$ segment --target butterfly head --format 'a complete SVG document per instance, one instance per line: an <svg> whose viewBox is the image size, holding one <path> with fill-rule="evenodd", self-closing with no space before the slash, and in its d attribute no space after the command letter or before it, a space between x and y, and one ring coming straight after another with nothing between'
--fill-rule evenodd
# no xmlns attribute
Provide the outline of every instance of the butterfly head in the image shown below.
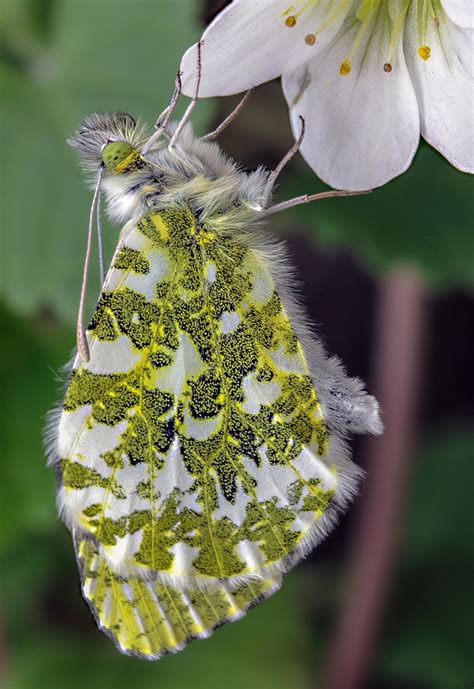
<svg viewBox="0 0 474 689"><path fill-rule="evenodd" d="M68 140L69 144L78 151L82 164L86 170L96 172L102 164L108 172L114 174L123 174L139 168L142 164L140 151L147 137L144 128L138 124L132 116L126 113L112 113L94 114L86 118L81 124L76 134Z"/></svg>

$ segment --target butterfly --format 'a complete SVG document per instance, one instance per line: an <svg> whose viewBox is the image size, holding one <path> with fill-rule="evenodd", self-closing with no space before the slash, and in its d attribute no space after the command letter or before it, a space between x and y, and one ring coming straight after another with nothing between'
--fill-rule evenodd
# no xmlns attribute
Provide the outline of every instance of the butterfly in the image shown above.
<svg viewBox="0 0 474 689"><path fill-rule="evenodd" d="M124 653L152 659L181 649L193 638L208 637L217 626L236 619L280 587L283 575L323 539L356 491L362 472L350 459L346 437L351 433L382 432L377 400L366 394L360 381L347 377L337 359L328 357L313 331L295 294L292 266L283 246L262 229L262 219L302 199L271 205L271 189L279 170L242 172L210 138L196 138L185 116L177 125L170 122L171 107L167 108L152 136L127 113L95 114L86 119L70 142L95 180L96 192L105 196L109 216L124 225L93 316L85 332L79 322L78 351L70 367L64 400L49 422L50 462L59 473L58 508L72 535L84 594L98 624Z"/></svg>

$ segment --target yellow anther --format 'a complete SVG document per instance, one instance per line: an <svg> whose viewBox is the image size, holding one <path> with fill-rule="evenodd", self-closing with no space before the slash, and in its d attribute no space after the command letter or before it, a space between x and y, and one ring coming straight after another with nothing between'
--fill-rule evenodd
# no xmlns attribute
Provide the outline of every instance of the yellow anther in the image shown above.
<svg viewBox="0 0 474 689"><path fill-rule="evenodd" d="M426 61L427 60L428 60L431 54L431 50L429 46L425 45L419 47L417 52L418 52L419 57Z"/></svg>
<svg viewBox="0 0 474 689"><path fill-rule="evenodd" d="M341 64L340 69L340 75L346 75L350 73L351 71L351 65L349 61L345 61Z"/></svg>
<svg viewBox="0 0 474 689"><path fill-rule="evenodd" d="M291 15L287 17L285 21L285 25L290 28L294 27L295 26L297 22L297 18L293 15Z"/></svg>

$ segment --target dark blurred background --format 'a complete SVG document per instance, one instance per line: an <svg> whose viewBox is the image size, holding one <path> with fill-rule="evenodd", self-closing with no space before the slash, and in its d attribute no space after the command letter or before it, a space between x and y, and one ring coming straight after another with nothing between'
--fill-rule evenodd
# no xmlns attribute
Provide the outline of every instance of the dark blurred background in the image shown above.
<svg viewBox="0 0 474 689"><path fill-rule="evenodd" d="M97 628L81 596L70 536L55 514L55 478L45 465L41 438L45 415L60 397L60 373L75 344L74 329L91 193L86 190L75 156L64 142L86 114L99 110L128 110L152 123L169 98L180 57L222 3L175 0L1 0L0 21L2 278L1 282L2 450L0 477L0 684L3 689L146 689L242 689L460 689L472 686L474 675L469 630L474 619L472 537L473 426L474 250L472 182L423 142L409 171L383 188L365 197L329 200L289 211L272 219L272 231L287 240L308 310L329 350L342 358L350 374L363 377L382 402L387 430L381 439L354 442L355 460L369 472L362 493L336 529L316 551L286 577L282 590L240 621L219 629L211 639L193 642L184 652L152 663L121 656ZM261 164L273 168L292 143L286 107L278 82L262 86L221 140L224 149L250 170ZM281 177L278 200L325 188L298 156ZM198 104L195 121L198 132L210 129L234 107L236 97ZM106 225L109 258L120 228ZM98 287L98 275L90 288L90 310Z"/></svg>

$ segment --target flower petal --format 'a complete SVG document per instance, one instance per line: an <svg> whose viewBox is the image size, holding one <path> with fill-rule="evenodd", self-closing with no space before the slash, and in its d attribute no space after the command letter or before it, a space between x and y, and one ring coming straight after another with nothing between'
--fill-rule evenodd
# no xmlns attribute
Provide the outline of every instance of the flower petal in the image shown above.
<svg viewBox="0 0 474 689"><path fill-rule="evenodd" d="M360 44L352 59L350 72L341 75L340 69L350 52L361 23L348 19L333 45L306 65L283 75L283 90L290 108L292 127L296 137L300 129L299 115L305 119L306 131L301 150L303 156L320 178L333 187L350 190L364 190L382 185L403 172L409 167L419 142L419 118L416 98L400 44L391 59L391 71L384 71L384 60L388 47L387 25L379 17L375 25L370 27L365 41Z"/></svg>
<svg viewBox="0 0 474 689"><path fill-rule="evenodd" d="M416 91L420 110L421 132L424 138L456 167L466 172L474 172L474 114L473 45L473 31L462 29L444 16L440 17L439 27L433 29L427 37L430 50L429 58L425 60L420 58L417 51L418 45L415 8L411 9L408 17L405 41L405 52L408 65Z"/></svg>
<svg viewBox="0 0 474 689"><path fill-rule="evenodd" d="M442 4L443 8L450 20L462 28L474 28L474 6L472 0L443 0Z"/></svg>
<svg viewBox="0 0 474 689"><path fill-rule="evenodd" d="M269 2L250 0L235 0L222 11L207 28L203 35L201 80L199 92L200 97L223 96L238 93L279 76L286 70L293 70L319 52L328 44L342 24L351 1L323 0L316 4L296 2L289 6L288 0L273 0ZM197 60L196 44L188 49L181 62L183 93L191 97L194 90ZM332 19L318 36L317 32L328 18ZM302 13L295 16L300 4Z"/></svg>

